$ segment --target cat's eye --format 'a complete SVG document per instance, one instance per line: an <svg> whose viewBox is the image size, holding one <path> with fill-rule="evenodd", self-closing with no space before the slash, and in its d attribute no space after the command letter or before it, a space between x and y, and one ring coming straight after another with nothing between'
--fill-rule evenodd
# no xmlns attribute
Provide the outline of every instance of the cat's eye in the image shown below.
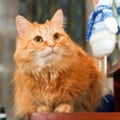
<svg viewBox="0 0 120 120"><path fill-rule="evenodd" d="M43 38L40 36L36 36L34 39L34 41L38 43L42 43L43 42Z"/></svg>
<svg viewBox="0 0 120 120"><path fill-rule="evenodd" d="M55 33L53 36L54 40L59 40L60 38L60 34L59 33Z"/></svg>

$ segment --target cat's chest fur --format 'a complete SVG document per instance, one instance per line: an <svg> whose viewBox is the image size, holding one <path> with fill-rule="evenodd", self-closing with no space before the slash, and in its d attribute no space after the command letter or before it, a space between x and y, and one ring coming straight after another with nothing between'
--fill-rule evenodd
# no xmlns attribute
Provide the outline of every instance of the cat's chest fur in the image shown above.
<svg viewBox="0 0 120 120"><path fill-rule="evenodd" d="M60 74L56 69L45 69L47 70L42 70L40 74L41 75L41 79L45 82L51 82L57 79L58 79L58 78Z"/></svg>
<svg viewBox="0 0 120 120"><path fill-rule="evenodd" d="M55 69L44 69L40 72L40 76L37 77L36 75L35 78L37 80L32 79L31 78L32 82L29 82L27 88L28 90L27 91L28 93L35 103L39 104L38 105L42 103L42 104L46 104L50 105L55 103L55 102L59 97L62 93L62 88L65 86L63 86L64 84L60 82L62 82L60 78L60 72L59 72Z"/></svg>

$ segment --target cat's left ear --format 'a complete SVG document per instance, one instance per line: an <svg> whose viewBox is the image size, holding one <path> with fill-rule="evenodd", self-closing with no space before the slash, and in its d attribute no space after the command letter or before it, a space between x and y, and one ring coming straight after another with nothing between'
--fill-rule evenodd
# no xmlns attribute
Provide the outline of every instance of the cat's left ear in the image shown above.
<svg viewBox="0 0 120 120"><path fill-rule="evenodd" d="M65 19L63 13L63 12L60 8L59 11L58 9L52 18L51 21L53 22L57 25L59 25L63 27L65 24Z"/></svg>
<svg viewBox="0 0 120 120"><path fill-rule="evenodd" d="M16 25L18 33L20 36L24 37L32 26L32 25L27 19L22 16L18 15L16 18Z"/></svg>

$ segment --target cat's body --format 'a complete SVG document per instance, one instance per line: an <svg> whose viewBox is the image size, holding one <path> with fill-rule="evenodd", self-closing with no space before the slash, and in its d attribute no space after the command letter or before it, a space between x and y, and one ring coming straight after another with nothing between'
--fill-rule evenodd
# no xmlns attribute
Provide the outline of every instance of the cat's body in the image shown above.
<svg viewBox="0 0 120 120"><path fill-rule="evenodd" d="M76 45L64 31L63 26L63 15L61 10L58 10L54 16L51 21L48 21L44 24L33 23L29 23L26 19L20 16L16 17L16 22L18 31L17 48L14 56L17 66L14 76L15 94L15 109L16 115L21 117L28 113L35 112L62 112L85 111L95 111L96 107L98 106L101 95L101 74L96 65L96 61L92 58L87 55L78 45Z"/></svg>

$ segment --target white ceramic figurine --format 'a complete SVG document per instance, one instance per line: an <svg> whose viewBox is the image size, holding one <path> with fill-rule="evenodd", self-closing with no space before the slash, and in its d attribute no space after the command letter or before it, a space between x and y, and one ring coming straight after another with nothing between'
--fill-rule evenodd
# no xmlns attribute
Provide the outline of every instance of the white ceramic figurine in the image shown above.
<svg viewBox="0 0 120 120"><path fill-rule="evenodd" d="M86 38L88 40L89 40L92 50L94 56L98 58L103 58L104 56L108 56L114 49L116 42L116 34L118 31L118 25L116 20L113 16L112 7L111 9L113 1L114 0L94 0L94 2L95 8L91 14L88 26L88 32Z"/></svg>

